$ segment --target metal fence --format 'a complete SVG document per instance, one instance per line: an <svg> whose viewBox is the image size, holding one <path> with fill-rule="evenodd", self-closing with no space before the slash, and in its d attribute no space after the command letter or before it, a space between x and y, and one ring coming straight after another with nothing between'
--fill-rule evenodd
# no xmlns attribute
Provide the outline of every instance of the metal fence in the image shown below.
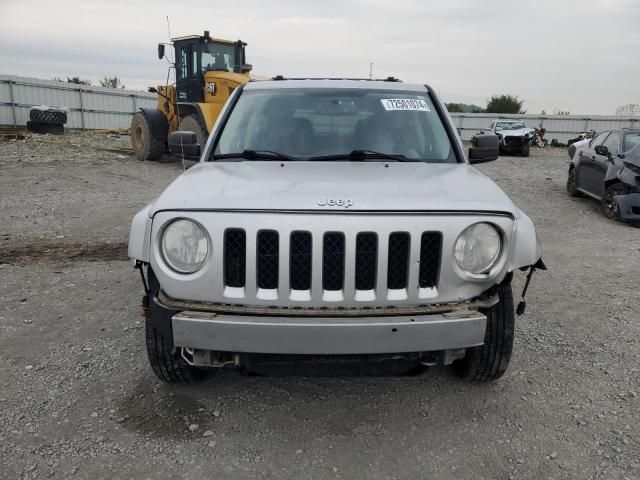
<svg viewBox="0 0 640 480"><path fill-rule="evenodd" d="M129 128L132 114L142 107L154 107L156 103L156 96L147 92L80 85L56 81L14 76L0 75L0 125L9 126L25 126L29 118L29 110L32 105L44 105L69 108L67 128L96 129Z"/></svg>
<svg viewBox="0 0 640 480"><path fill-rule="evenodd" d="M570 139L575 137L577 133L592 129L596 132L621 128L640 128L640 117L612 116L560 115L533 115L527 114L502 116L494 114L478 113L450 113L463 140L469 140L478 130L488 129L492 121L500 117L523 120L526 125L531 128L543 126L546 130L545 137L550 143L555 138L561 143L565 143Z"/></svg>

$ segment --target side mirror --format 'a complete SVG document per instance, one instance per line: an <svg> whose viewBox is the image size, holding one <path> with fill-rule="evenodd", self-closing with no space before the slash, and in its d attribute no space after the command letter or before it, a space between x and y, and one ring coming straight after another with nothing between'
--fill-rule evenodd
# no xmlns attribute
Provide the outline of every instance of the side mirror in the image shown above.
<svg viewBox="0 0 640 480"><path fill-rule="evenodd" d="M253 67L252 66L251 64L243 64L241 67L242 74L243 73L247 73L251 71Z"/></svg>
<svg viewBox="0 0 640 480"><path fill-rule="evenodd" d="M164 58L165 54L165 45L161 43L159 43L158 46L158 57L161 61Z"/></svg>
<svg viewBox="0 0 640 480"><path fill-rule="evenodd" d="M472 146L469 150L469 162L472 164L482 163L496 160L499 156L499 140L497 135L489 133L489 134L483 133L472 136Z"/></svg>
<svg viewBox="0 0 640 480"><path fill-rule="evenodd" d="M607 147L603 145L599 145L595 147L595 153L598 155L606 157L609 157L610 155L608 148L609 147Z"/></svg>
<svg viewBox="0 0 640 480"><path fill-rule="evenodd" d="M177 131L170 134L168 141L169 149L172 155L177 156L184 159L197 160L199 159L201 152L201 147L198 142L195 132L187 131Z"/></svg>

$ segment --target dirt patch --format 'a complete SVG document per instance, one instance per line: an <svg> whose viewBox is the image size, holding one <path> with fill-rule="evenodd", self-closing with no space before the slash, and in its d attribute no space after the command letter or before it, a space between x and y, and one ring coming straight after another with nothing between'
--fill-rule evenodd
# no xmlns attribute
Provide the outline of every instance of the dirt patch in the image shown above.
<svg viewBox="0 0 640 480"><path fill-rule="evenodd" d="M54 262L65 261L84 261L88 262L101 261L121 261L127 259L127 244L123 242L119 243L108 243L104 242L90 243L64 243L38 242L21 247L0 249L0 264L25 264L40 261L45 262L50 261Z"/></svg>

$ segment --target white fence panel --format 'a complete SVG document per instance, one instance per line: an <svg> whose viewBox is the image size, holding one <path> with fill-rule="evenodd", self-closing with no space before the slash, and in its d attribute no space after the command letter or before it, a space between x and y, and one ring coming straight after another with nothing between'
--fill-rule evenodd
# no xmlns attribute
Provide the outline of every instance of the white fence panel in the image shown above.
<svg viewBox="0 0 640 480"><path fill-rule="evenodd" d="M575 137L577 133L592 129L596 132L621 128L640 128L640 117L565 115L531 115L527 114L517 115L500 115L481 113L451 113L455 125L463 140L470 140L473 135L480 130L488 129L492 121L498 118L520 119L530 128L543 126L546 130L545 137L550 142L555 138L561 143L565 143L570 139Z"/></svg>
<svg viewBox="0 0 640 480"><path fill-rule="evenodd" d="M129 128L132 114L142 108L152 108L156 106L156 96L146 92L98 87L16 76L0 75L0 125L11 126L25 126L29 118L29 107L36 105L44 105L70 108L66 128L106 129L115 128Z"/></svg>

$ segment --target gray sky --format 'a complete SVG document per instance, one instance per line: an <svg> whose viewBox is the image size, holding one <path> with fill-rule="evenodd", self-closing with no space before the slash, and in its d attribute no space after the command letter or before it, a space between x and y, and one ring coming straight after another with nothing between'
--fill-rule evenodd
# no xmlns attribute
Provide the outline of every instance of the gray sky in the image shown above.
<svg viewBox="0 0 640 480"><path fill-rule="evenodd" d="M559 109L574 113L613 114L618 105L640 102L640 0L525 0L347 0L197 1L108 0L0 0L0 73L47 78L73 76L95 80L106 74L120 76L127 87L140 88L165 83L167 64L156 59L156 43L167 40L166 14L170 17L173 36L200 34L207 29L215 36L246 41L248 62L254 64L254 73L262 75L366 77L373 61L375 77L397 76L406 82L430 83L445 100L485 105L491 94L509 93L521 96L529 113Z"/></svg>

